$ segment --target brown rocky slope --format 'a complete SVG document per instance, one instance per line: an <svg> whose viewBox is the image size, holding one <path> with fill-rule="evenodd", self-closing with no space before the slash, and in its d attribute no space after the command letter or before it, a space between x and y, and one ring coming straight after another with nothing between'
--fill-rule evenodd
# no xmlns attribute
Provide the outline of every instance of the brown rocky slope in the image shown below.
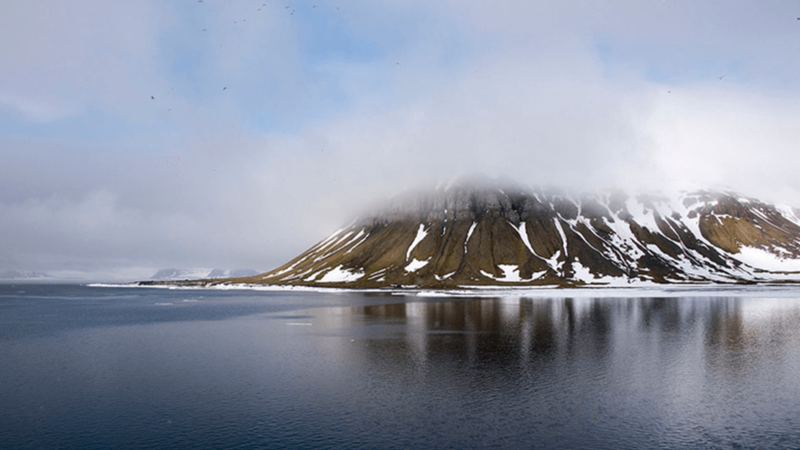
<svg viewBox="0 0 800 450"><path fill-rule="evenodd" d="M383 211L364 218L340 230L275 270L253 277L207 282L359 288L404 287L427 288L453 288L475 286L539 286L627 285L639 283L743 283L800 280L800 224L792 208L780 208L732 193L705 191L686 193L676 200L648 196L628 196L619 192L576 196L540 189L490 186L474 187L461 185L403 199Z"/></svg>

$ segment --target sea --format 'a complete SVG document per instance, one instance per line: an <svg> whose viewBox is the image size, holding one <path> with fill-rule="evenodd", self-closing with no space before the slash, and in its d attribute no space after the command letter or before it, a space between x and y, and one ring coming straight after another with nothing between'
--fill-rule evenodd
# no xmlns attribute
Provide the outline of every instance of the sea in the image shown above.
<svg viewBox="0 0 800 450"><path fill-rule="evenodd" d="M425 291L358 291L173 289L81 284L0 283L0 448L5 449L460 449L487 448L642 449L721 448L800 449L800 288L788 286L702 287L666 289L632 289L429 292Z"/></svg>

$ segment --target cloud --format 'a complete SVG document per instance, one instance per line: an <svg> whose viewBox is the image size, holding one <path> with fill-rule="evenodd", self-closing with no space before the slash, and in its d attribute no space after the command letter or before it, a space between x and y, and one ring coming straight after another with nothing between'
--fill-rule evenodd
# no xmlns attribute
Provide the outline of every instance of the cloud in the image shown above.
<svg viewBox="0 0 800 450"><path fill-rule="evenodd" d="M800 188L793 169L800 161L800 156L792 149L800 137L800 130L795 126L793 118L800 114L800 108L795 101L769 93L756 93L736 87L731 88L702 86L691 86L684 91L662 94L645 127L653 143L650 155L650 166L675 183L684 184L728 187L765 200L800 204Z"/></svg>
<svg viewBox="0 0 800 450"><path fill-rule="evenodd" d="M12 108L30 120L43 122L74 116L91 104L120 113L114 106L120 102L129 102L148 86L157 85L158 81L154 76L151 57L155 52L157 18L163 9L154 7L153 2L133 2L89 0L68 3L48 0L33 0L24 2L4 2L0 7L0 105Z"/></svg>
<svg viewBox="0 0 800 450"><path fill-rule="evenodd" d="M797 105L797 20L789 1L765 8L746 2L623 1L603 2L427 2L411 0L384 2L292 3L293 15L280 3L222 2L187 3L86 1L67 3L42 1L3 3L0 10L0 245L4 250L0 268L115 272L116 268L188 266L268 269L281 264L373 205L422 184L477 173L533 184L555 184L587 189L610 187L671 188L692 184L726 186L757 197L800 205L800 185L794 179Z"/></svg>

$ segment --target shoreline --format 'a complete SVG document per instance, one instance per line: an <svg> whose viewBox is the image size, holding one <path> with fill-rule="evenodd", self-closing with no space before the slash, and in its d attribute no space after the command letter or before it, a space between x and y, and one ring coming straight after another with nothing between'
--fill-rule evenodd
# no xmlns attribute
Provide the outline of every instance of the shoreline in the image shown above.
<svg viewBox="0 0 800 450"><path fill-rule="evenodd" d="M769 296L769 294L783 293L796 297L800 292L800 284L783 282L757 283L739 283L721 284L717 283L691 284L640 284L632 286L607 286L599 285L572 287L562 287L553 285L541 286L465 286L454 288L422 288L410 287L360 288L282 285L270 285L239 283L202 283L198 281L138 282L120 284L106 283L88 283L88 287L137 288L146 288L180 290L229 290L283 292L344 293L374 293L400 296L431 297L524 297L539 298L602 297L606 298L617 297L684 297L688 296L707 297L729 296L736 297Z"/></svg>

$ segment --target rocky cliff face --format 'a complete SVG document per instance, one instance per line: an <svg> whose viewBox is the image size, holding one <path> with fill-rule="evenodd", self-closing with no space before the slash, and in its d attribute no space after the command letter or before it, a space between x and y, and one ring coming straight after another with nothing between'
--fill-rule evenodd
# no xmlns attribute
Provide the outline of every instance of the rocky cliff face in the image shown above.
<svg viewBox="0 0 800 450"><path fill-rule="evenodd" d="M242 281L266 284L369 288L397 286L431 288L452 288L465 286L590 285L626 285L638 283L745 282L800 280L800 223L792 208L780 208L731 193L703 191L684 194L678 199L626 195L621 193L573 196L541 189L531 190L518 187L471 187L459 186L408 198L336 232L280 268Z"/></svg>

